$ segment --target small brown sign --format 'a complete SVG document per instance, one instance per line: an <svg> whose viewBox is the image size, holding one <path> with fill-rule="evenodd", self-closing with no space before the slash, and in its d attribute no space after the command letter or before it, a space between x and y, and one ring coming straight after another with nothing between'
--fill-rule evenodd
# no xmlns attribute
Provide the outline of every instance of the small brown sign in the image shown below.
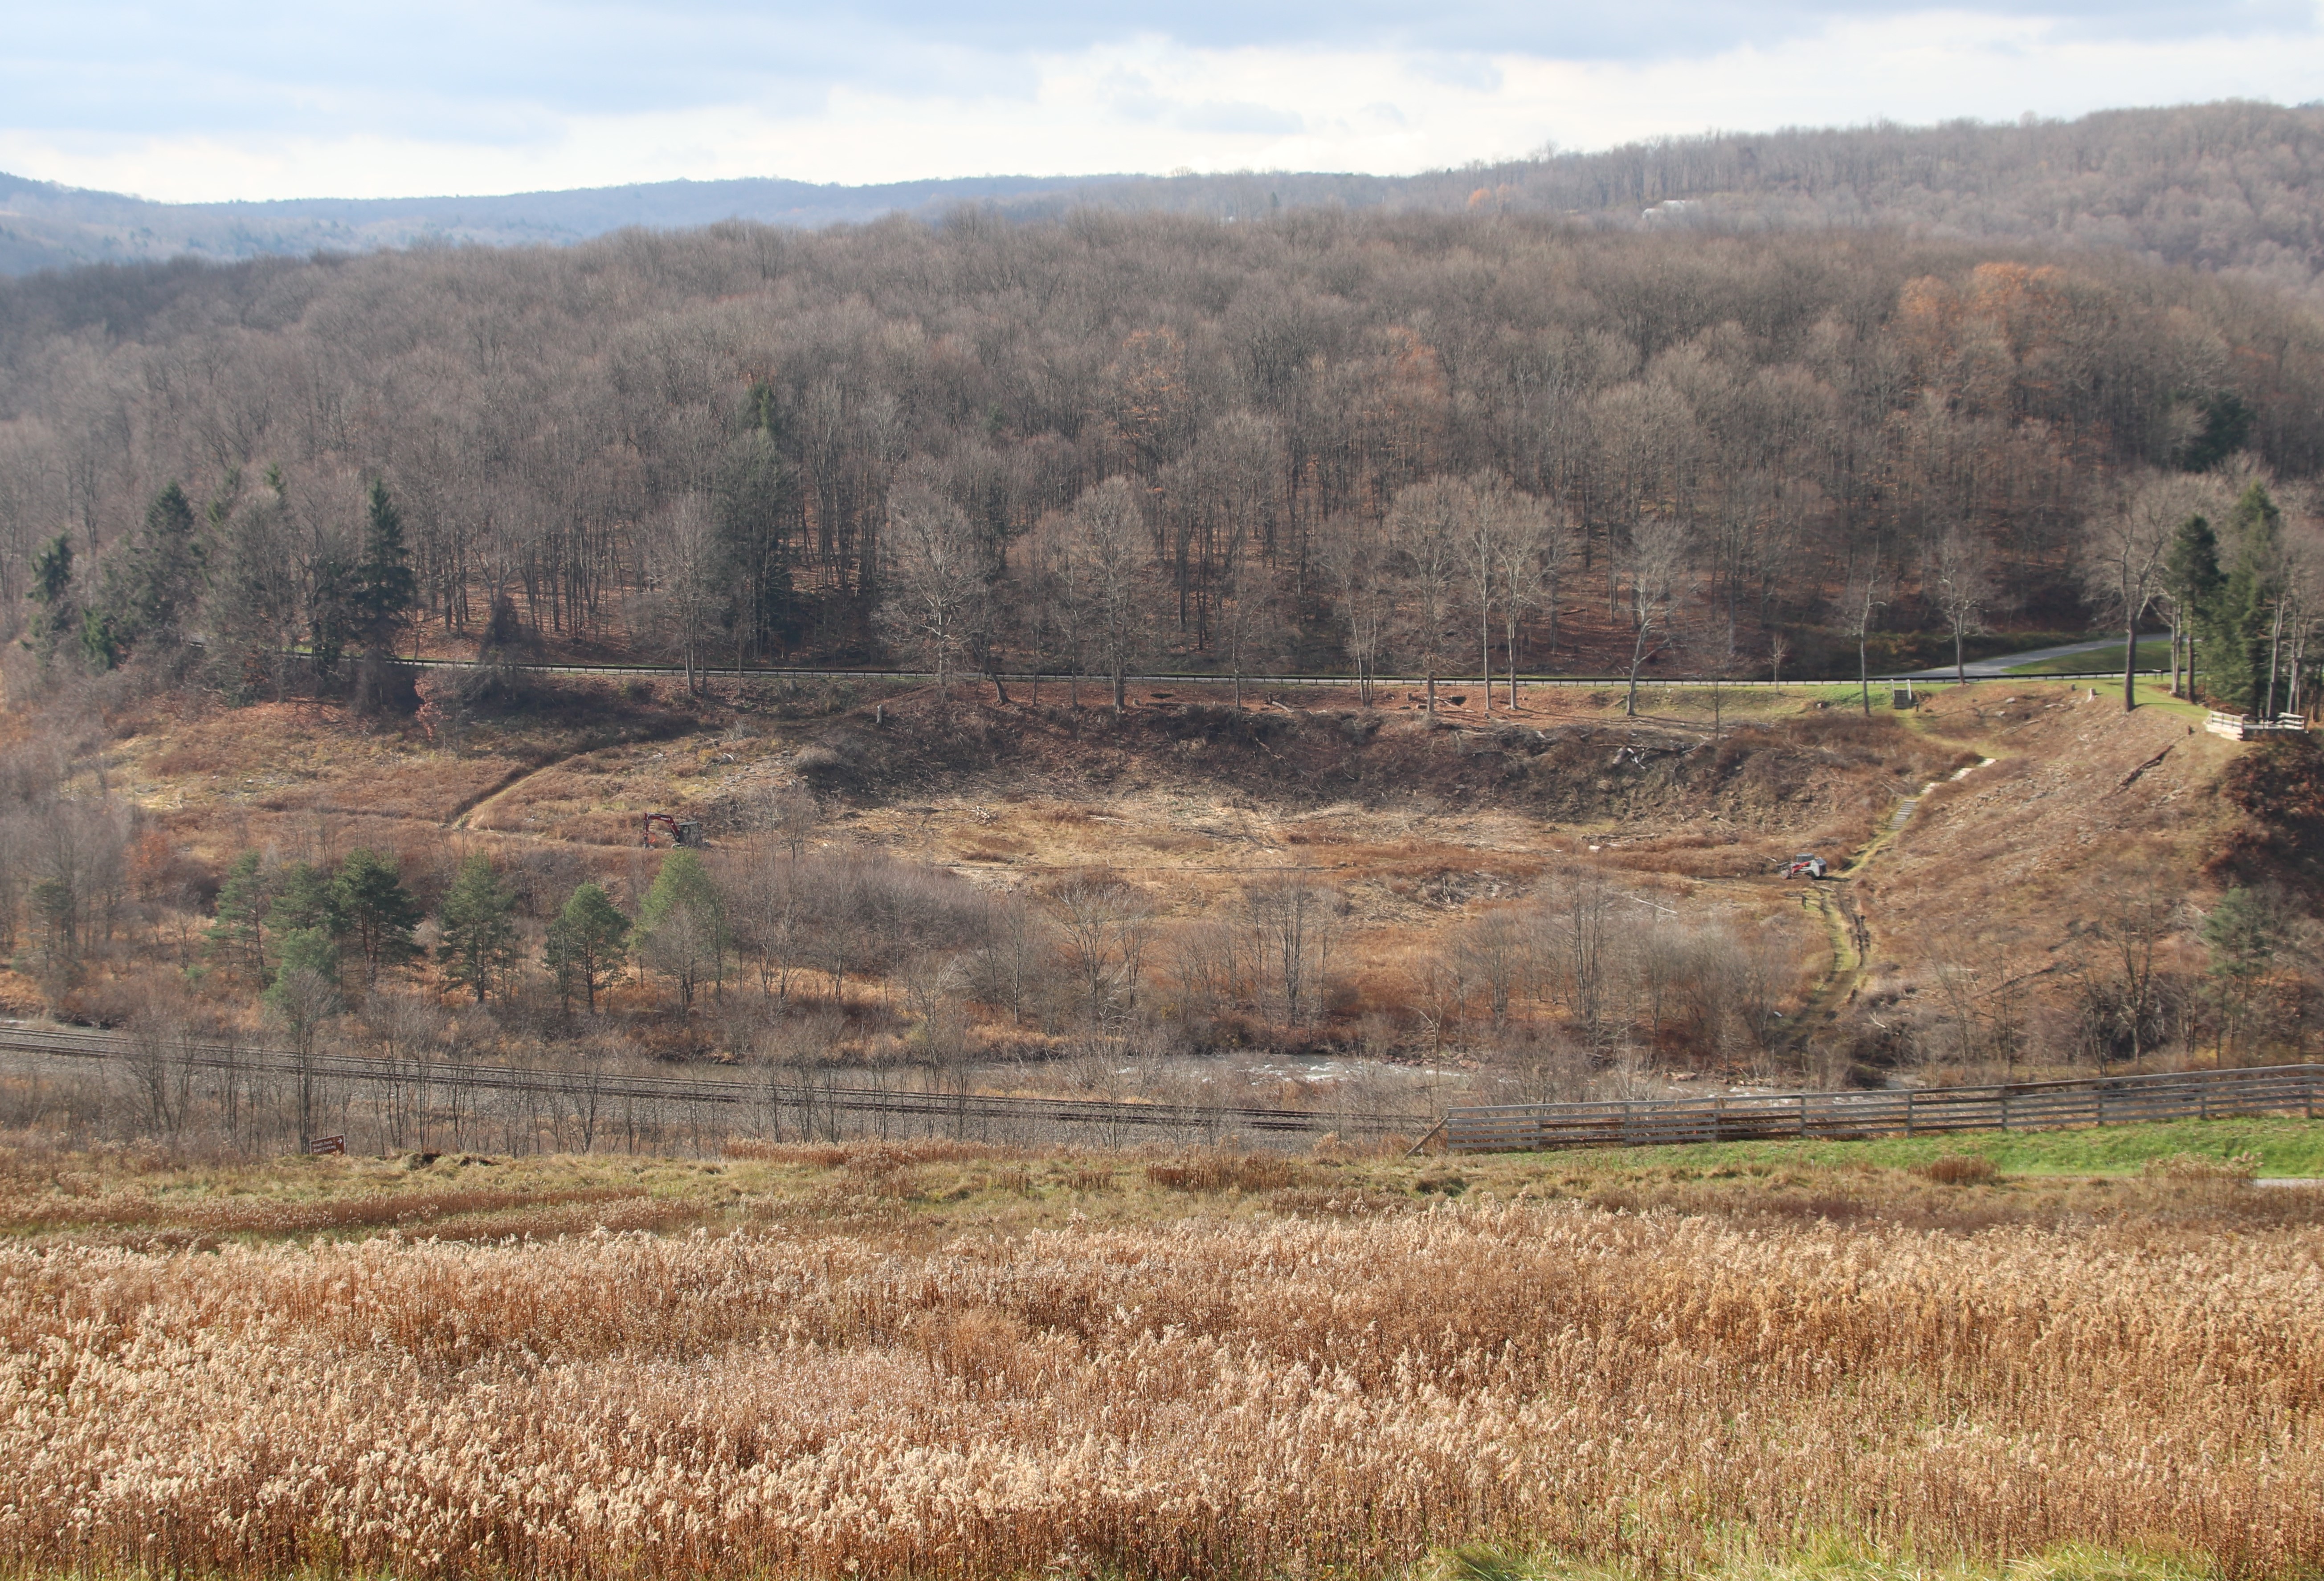
<svg viewBox="0 0 2324 1581"><path fill-rule="evenodd" d="M346 1151L346 1138L345 1135L333 1135L310 1139L307 1149L310 1154L344 1154Z"/></svg>

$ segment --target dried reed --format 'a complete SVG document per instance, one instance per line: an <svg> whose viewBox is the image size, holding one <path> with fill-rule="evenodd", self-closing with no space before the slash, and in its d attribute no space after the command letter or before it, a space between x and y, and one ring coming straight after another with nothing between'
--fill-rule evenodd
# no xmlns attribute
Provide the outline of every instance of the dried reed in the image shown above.
<svg viewBox="0 0 2324 1581"><path fill-rule="evenodd" d="M551 1244L324 1243L171 1257L90 1248L0 1249L0 1549L25 1567L288 1573L304 1567L434 1575L931 1576L1380 1575L1447 1544L1508 1540L1649 1567L1699 1557L1711 1531L1780 1551L1822 1534L1992 1558L2067 1540L2181 1545L2235 1576L2292 1575L2324 1563L2324 1271L2310 1231L2262 1229L2230 1241L2163 1228L2002 1229L1965 1236L1819 1224L1747 1230L1703 1218L1475 1202L1345 1221L1213 1221L970 1239L921 1256L843 1236L599 1234Z"/></svg>

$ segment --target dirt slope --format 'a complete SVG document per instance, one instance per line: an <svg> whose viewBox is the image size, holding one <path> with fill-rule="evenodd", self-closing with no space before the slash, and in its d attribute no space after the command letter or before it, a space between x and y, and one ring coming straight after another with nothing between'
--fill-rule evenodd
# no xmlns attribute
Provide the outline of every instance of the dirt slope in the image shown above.
<svg viewBox="0 0 2324 1581"><path fill-rule="evenodd" d="M2172 951L2198 966L2183 927L2216 892L2204 869L2240 819L2219 797L2221 775L2247 748L2202 731L2199 711L2154 701L2126 715L2116 694L2000 681L1936 695L1918 723L1934 740L1963 746L1994 760L1932 790L1850 887L1868 939L1871 970L1866 1002L1870 1014L1940 994L1946 971L1969 973L1983 996L2006 980L2024 995L2027 1016L2066 1014L2078 973L2094 966L2087 947L2107 933L2125 905L2158 891L2189 906Z"/></svg>

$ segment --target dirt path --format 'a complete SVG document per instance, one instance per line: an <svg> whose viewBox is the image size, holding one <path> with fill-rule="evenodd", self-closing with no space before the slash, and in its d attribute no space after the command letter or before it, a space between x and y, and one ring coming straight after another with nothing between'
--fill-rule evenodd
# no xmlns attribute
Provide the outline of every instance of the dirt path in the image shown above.
<svg viewBox="0 0 2324 1581"><path fill-rule="evenodd" d="M1824 880L1811 881L1802 897L1803 905L1820 912L1832 951L1828 970L1792 1022L1792 1041L1803 1047L1814 1034L1830 1027L1857 994L1871 960L1870 932L1856 905L1851 886L1908 826L1922 800L1941 782L1932 782L1918 792L1902 798L1886 824L1866 846L1845 861L1839 871ZM1984 756L1978 764L1963 767L1949 777L1954 782L1997 759Z"/></svg>
<svg viewBox="0 0 2324 1581"><path fill-rule="evenodd" d="M493 785L458 805L443 821L443 826L465 831L469 828L472 818L532 777L599 749L595 745L558 754L535 764L512 770Z"/></svg>

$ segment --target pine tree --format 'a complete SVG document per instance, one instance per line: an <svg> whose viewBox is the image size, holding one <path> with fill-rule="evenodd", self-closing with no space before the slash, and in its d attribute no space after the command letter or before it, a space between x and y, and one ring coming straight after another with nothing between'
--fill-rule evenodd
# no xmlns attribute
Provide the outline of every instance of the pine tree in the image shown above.
<svg viewBox="0 0 2324 1581"><path fill-rule="evenodd" d="M396 863L367 848L355 848L343 859L332 882L332 896L337 911L363 963L365 986L374 983L381 968L408 960L416 951L410 934L422 915L418 903L401 884Z"/></svg>
<svg viewBox="0 0 2324 1581"><path fill-rule="evenodd" d="M694 851L676 849L666 857L641 910L641 947L649 964L671 978L679 991L681 1010L688 1010L703 978L722 973L725 933L724 900L708 869Z"/></svg>
<svg viewBox="0 0 2324 1581"><path fill-rule="evenodd" d="M206 556L193 507L178 482L171 481L152 500L140 529L106 578L99 621L104 632L103 648L109 655L151 644L173 644L181 638L180 623L198 596Z"/></svg>
<svg viewBox="0 0 2324 1581"><path fill-rule="evenodd" d="M392 657L397 639L416 604L416 580L409 560L401 518L383 481L374 480L369 491L366 531L363 559L352 573L346 596L355 635L369 657Z"/></svg>
<svg viewBox="0 0 2324 1581"><path fill-rule="evenodd" d="M783 456L775 391L762 383L752 386L742 429L726 446L714 474L713 486L718 547L735 602L733 630L738 669L745 644L756 644L762 652L797 637L798 602L788 555L788 528L797 511L797 478Z"/></svg>
<svg viewBox="0 0 2324 1581"><path fill-rule="evenodd" d="M270 690L279 701L283 694L286 657L302 636L302 568L278 468L269 468L264 485L221 513L215 532L215 570L205 605L211 656L228 695L244 701Z"/></svg>
<svg viewBox="0 0 2324 1581"><path fill-rule="evenodd" d="M308 622L310 654L318 681L327 682L335 676L356 623L349 601L351 572L332 552L319 553L312 564L308 597Z"/></svg>
<svg viewBox="0 0 2324 1581"><path fill-rule="evenodd" d="M2211 955L2208 972L2222 1018L2222 1054L2234 1046L2237 1031L2245 1025L2289 933L2281 896L2272 888L2251 889L2237 885L2229 888L2206 917L2198 933Z"/></svg>
<svg viewBox="0 0 2324 1581"><path fill-rule="evenodd" d="M2234 565L2215 603L2210 635L2216 657L2213 672L2225 702L2254 714L2273 712L2279 612L2282 591L2281 512L2262 483L2253 483L2237 501L2228 520Z"/></svg>
<svg viewBox="0 0 2324 1581"><path fill-rule="evenodd" d="M2199 514L2189 517L2177 530L2165 565L2164 584L2174 633L2185 637L2189 644L2188 692L2193 694L2194 668L2193 643L2197 633L2209 629L2224 581L2218 562L2218 539L2206 517ZM2179 695L2176 685L2177 656L2173 654L2174 695Z"/></svg>
<svg viewBox="0 0 2324 1581"><path fill-rule="evenodd" d="M44 663L52 658L67 634L78 635L80 622L73 594L75 553L69 536L61 533L40 547L33 556L29 599L39 606L23 644L39 651Z"/></svg>
<svg viewBox="0 0 2324 1581"><path fill-rule="evenodd" d="M215 905L215 921L207 933L207 953L261 985L268 979L263 922L269 909L270 887L258 851L245 851L235 859L219 890Z"/></svg>
<svg viewBox="0 0 2324 1581"><path fill-rule="evenodd" d="M631 920L612 905L600 885L586 882L578 886L547 931L545 959L567 1004L575 986L582 988L589 1012L595 1013L595 994L617 974L625 953L624 945L631 929Z"/></svg>
<svg viewBox="0 0 2324 1581"><path fill-rule="evenodd" d="M278 935L296 932L316 932L335 939L344 931L345 922L339 913L330 880L311 864L300 862L289 865L281 874L265 916L265 924Z"/></svg>
<svg viewBox="0 0 2324 1581"><path fill-rule="evenodd" d="M317 997L326 997L333 1010L337 1009L342 961L339 947L327 930L318 926L291 929L279 936L276 981L264 997L268 1004L280 1007L288 999L301 998L310 1003ZM295 979L300 973L312 974L313 984L299 984Z"/></svg>
<svg viewBox="0 0 2324 1581"><path fill-rule="evenodd" d="M445 900L439 918L442 934L438 953L449 981L472 988L479 1004L484 1004L494 979L506 970L515 959L514 898L501 883L487 859L478 854L465 859Z"/></svg>

